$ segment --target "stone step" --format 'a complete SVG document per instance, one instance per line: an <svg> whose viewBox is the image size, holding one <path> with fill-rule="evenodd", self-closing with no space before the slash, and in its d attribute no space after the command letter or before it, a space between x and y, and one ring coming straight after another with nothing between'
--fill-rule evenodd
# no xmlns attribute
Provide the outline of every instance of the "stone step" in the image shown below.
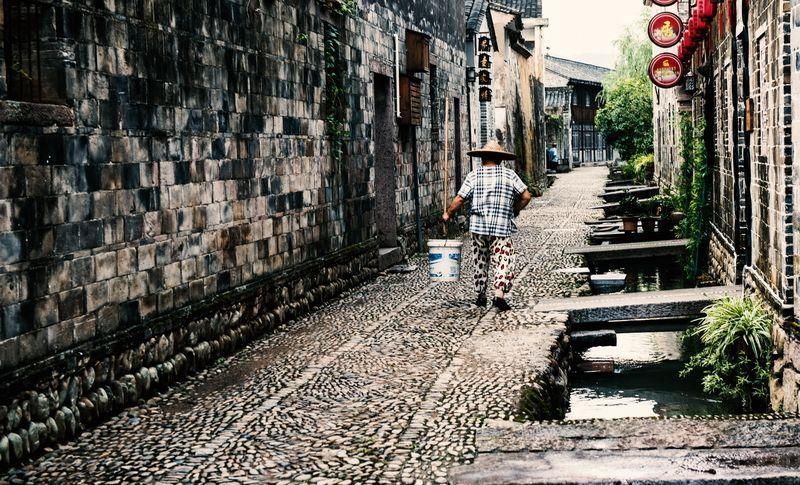
<svg viewBox="0 0 800 485"><path fill-rule="evenodd" d="M571 323L576 324L603 323L622 321L686 318L695 318L701 316L704 308L717 301L727 297L741 296L742 289L738 286L722 286L714 287L622 294L602 295L589 297L550 299L539 301L532 309L537 312L564 312L569 314Z"/></svg>
<svg viewBox="0 0 800 485"><path fill-rule="evenodd" d="M392 248L380 248L378 251L378 259L379 271L383 271L402 262L406 258L400 247L394 247Z"/></svg>
<svg viewBox="0 0 800 485"><path fill-rule="evenodd" d="M607 483L729 483L734 479L739 483L800 483L800 418L779 416L713 418L597 420L519 425L494 422L478 432L477 443L478 458L473 464L452 469L450 475L451 483L466 484L547 483L552 484Z"/></svg>
<svg viewBox="0 0 800 485"><path fill-rule="evenodd" d="M688 246L689 239L678 239L676 240L665 240L629 243L595 245L567 248L564 254L571 255L580 255L590 261L598 261L644 259L668 256L678 256L684 254Z"/></svg>

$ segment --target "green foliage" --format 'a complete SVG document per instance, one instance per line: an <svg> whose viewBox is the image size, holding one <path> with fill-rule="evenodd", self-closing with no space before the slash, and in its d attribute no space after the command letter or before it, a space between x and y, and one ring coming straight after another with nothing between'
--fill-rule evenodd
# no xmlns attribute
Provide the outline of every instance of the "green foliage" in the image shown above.
<svg viewBox="0 0 800 485"><path fill-rule="evenodd" d="M653 55L652 43L646 34L648 25L652 14L649 8L642 8L639 19L632 24L627 26L622 36L614 42L618 52L614 70L605 80L606 85L613 86L622 80L631 79L641 79L647 81L648 77L647 71Z"/></svg>
<svg viewBox="0 0 800 485"><path fill-rule="evenodd" d="M689 239L684 265L685 275L688 281L696 281L700 268L701 250L707 242L708 234L707 222L710 209L710 202L707 197L710 174L707 161L707 154L705 140L706 123L704 119L699 119L692 130L691 115L684 115L681 121L683 145L681 151L683 158L683 164L681 168L681 179L679 183L679 191L681 204L685 217L678 228L679 236Z"/></svg>
<svg viewBox="0 0 800 485"><path fill-rule="evenodd" d="M556 140L561 138L563 134L564 124L563 118L561 116L553 114L548 114L546 117L546 130L548 134L553 136Z"/></svg>
<svg viewBox="0 0 800 485"><path fill-rule="evenodd" d="M628 26L622 37L615 42L618 52L615 70L606 78L600 98L604 105L597 113L596 125L607 138L610 144L618 150L623 160L631 160L639 155L653 152L652 95L652 87L647 74L647 70L652 57L652 44L643 33L647 31L648 12L643 10L642 16L635 24Z"/></svg>
<svg viewBox="0 0 800 485"><path fill-rule="evenodd" d="M741 412L766 411L769 401L769 372L772 347L771 331L772 319L762 304L752 297L726 299L704 309L706 316L700 320L697 328L688 331L684 338L684 349L691 355L682 372L681 376L700 375L704 391L719 398L734 411Z"/></svg>
<svg viewBox="0 0 800 485"><path fill-rule="evenodd" d="M358 0L322 0L323 5L332 12L345 16L355 16L359 13Z"/></svg>
<svg viewBox="0 0 800 485"><path fill-rule="evenodd" d="M358 11L358 0L338 0L339 5L337 9L338 13L345 16L353 16L357 15Z"/></svg>
<svg viewBox="0 0 800 485"><path fill-rule="evenodd" d="M326 85L326 127L328 136L331 141L331 154L336 165L343 160L344 152L344 142L351 134L345 130L346 117L347 113L345 80L346 76L346 62L341 54L340 32L333 26L327 24L324 46Z"/></svg>
<svg viewBox="0 0 800 485"><path fill-rule="evenodd" d="M653 134L652 87L646 78L624 78L606 87L603 96L605 104L598 112L596 118L596 125L607 138L610 144L616 148L623 160L630 160L641 154L651 153L653 149Z"/></svg>
<svg viewBox="0 0 800 485"><path fill-rule="evenodd" d="M657 215L664 219L669 218L679 207L680 209L682 203L680 197L676 191L668 190L661 194L650 199L650 200L657 208Z"/></svg>
<svg viewBox="0 0 800 485"><path fill-rule="evenodd" d="M296 39L297 43L304 45L308 45L307 44L309 40L309 36L305 33L301 33L297 35Z"/></svg>
<svg viewBox="0 0 800 485"><path fill-rule="evenodd" d="M619 209L621 213L625 216L637 216L642 214L643 210L642 206L639 200L635 195L627 194L620 200L619 205Z"/></svg>
<svg viewBox="0 0 800 485"><path fill-rule="evenodd" d="M631 161L634 171L634 178L637 183L648 184L652 182L654 178L654 171L655 167L653 154L648 154L644 155L640 155Z"/></svg>

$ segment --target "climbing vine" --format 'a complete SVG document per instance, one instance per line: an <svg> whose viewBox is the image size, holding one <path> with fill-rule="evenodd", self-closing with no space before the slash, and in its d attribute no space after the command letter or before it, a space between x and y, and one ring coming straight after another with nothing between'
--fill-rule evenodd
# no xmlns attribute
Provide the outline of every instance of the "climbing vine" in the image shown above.
<svg viewBox="0 0 800 485"><path fill-rule="evenodd" d="M358 0L323 0L322 4L329 10L344 16L354 16L358 14Z"/></svg>
<svg viewBox="0 0 800 485"><path fill-rule="evenodd" d="M345 128L347 108L346 103L346 88L345 84L346 72L346 62L341 55L341 35L339 29L327 23L325 33L324 50L326 81L326 124L327 134L331 142L331 155L336 165L342 161L344 153L344 143L350 134Z"/></svg>
<svg viewBox="0 0 800 485"><path fill-rule="evenodd" d="M708 198L708 189L710 172L708 168L708 158L705 140L706 122L702 119L697 120L693 127L691 114L685 113L681 118L682 147L681 152L683 163L681 167L679 193L680 201L685 216L679 227L679 232L681 236L689 240L684 266L686 278L691 281L695 281L699 273L701 254L701 248L707 243L707 222L710 206Z"/></svg>

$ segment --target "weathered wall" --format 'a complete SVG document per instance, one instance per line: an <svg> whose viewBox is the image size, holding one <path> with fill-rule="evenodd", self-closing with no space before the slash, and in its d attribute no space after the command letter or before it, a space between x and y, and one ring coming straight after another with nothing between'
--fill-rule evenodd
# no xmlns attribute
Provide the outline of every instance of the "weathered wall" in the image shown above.
<svg viewBox="0 0 800 485"><path fill-rule="evenodd" d="M735 246L738 236L737 210L740 199L737 192L737 176L735 150L735 142L739 129L736 116L738 104L735 94L733 35L730 26L730 16L734 13L730 5L721 5L710 34L712 49L703 53L713 66L713 76L705 81L705 89L710 93L705 97L713 100L712 105L703 113L710 113L712 139L709 160L711 172L711 186L710 255L710 274L720 282L726 284L735 283L741 271L737 257L743 251L737 251Z"/></svg>
<svg viewBox="0 0 800 485"><path fill-rule="evenodd" d="M747 24L750 37L749 53L750 95L754 102L754 130L750 137L752 223L751 227L753 271L757 273L752 280L758 284L764 283L769 287L763 289L774 295L774 304L790 303L793 296L793 289L789 279L793 275L791 247L792 243L792 202L791 198L792 162L790 145L791 127L791 105L787 95L791 91L790 79L785 71L792 63L788 50L788 39L786 35L790 28L789 2L777 0L751 2Z"/></svg>
<svg viewBox="0 0 800 485"><path fill-rule="evenodd" d="M517 22L516 15L496 10L491 10L491 18L499 50L494 54L493 69L495 139L505 145L508 150L517 154L519 158L516 164L517 171L525 176L542 191L545 187L546 179L542 147L543 141L543 113L544 93L541 81L543 70L543 57L528 51L523 53L512 45L519 40L511 39L512 34L506 27Z"/></svg>
<svg viewBox="0 0 800 485"><path fill-rule="evenodd" d="M55 1L41 20L43 29L64 41L62 67L66 81L62 107L11 103L0 79L0 383L0 428L28 443L35 432L45 441L62 437L129 403L219 355L374 274L376 241L373 139L373 72L393 76L394 33L401 37L401 66L405 66L405 30L412 29L432 35L431 62L436 64L441 97L461 98L464 84L463 1L360 2L359 17L346 19L324 12L316 2L302 0L227 2L102 2L88 6ZM408 129L395 128L398 227L414 226L413 151L417 150L422 216L441 213L444 165L434 155L430 108L413 144ZM335 50L343 61L345 107L343 157L333 157L326 101L326 22L339 31ZM460 120L451 120L447 133L466 129L465 109ZM34 416L21 412L34 400L40 404ZM457 179L450 163L451 193ZM426 91L422 106L431 105Z"/></svg>

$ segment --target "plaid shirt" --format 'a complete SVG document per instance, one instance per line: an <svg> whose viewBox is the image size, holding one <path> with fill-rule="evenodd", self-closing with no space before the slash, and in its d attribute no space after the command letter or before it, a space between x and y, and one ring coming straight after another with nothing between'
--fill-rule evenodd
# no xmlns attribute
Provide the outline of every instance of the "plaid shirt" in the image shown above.
<svg viewBox="0 0 800 485"><path fill-rule="evenodd" d="M513 170L499 166L490 166L477 169L468 175L458 194L462 198L471 200L470 221L470 233L499 237L509 237L518 230L513 222L514 214L514 205L521 195L527 190L527 186Z"/></svg>

